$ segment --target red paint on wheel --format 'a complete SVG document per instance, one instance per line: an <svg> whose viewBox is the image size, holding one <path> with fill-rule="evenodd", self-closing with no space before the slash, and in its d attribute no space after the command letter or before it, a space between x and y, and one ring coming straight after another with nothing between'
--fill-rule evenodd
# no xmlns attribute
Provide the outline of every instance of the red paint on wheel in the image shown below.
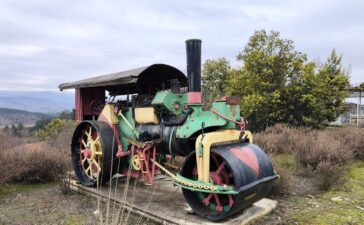
<svg viewBox="0 0 364 225"><path fill-rule="evenodd" d="M84 150L84 154L85 158L91 159L92 157L92 151L88 148L87 148Z"/></svg>
<svg viewBox="0 0 364 225"><path fill-rule="evenodd" d="M234 155L251 168L255 171L257 178L259 175L259 164L256 155L252 149L245 147L241 148L231 148L230 150Z"/></svg>

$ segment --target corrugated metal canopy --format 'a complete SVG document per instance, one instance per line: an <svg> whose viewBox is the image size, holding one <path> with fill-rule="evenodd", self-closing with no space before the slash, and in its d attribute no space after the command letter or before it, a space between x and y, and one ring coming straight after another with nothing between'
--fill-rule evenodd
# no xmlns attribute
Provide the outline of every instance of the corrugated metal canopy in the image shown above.
<svg viewBox="0 0 364 225"><path fill-rule="evenodd" d="M109 87L118 86L122 87L135 86L135 85L141 88L147 85L160 85L164 81L172 80L176 79L180 82L181 86L187 86L188 81L186 76L181 71L174 67L164 64L154 64L152 65L138 68L116 73L108 74L94 77L73 82L69 83L65 83L58 86L60 90L71 89L75 88L98 87Z"/></svg>

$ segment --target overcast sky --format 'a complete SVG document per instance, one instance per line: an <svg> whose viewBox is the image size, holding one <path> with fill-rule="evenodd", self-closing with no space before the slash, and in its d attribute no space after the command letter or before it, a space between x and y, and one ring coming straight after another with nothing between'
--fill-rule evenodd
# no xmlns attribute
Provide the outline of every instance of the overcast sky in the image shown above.
<svg viewBox="0 0 364 225"><path fill-rule="evenodd" d="M324 61L333 48L343 55L344 65L351 68L351 83L359 83L364 81L364 2L360 1L311 0L299 1L261 1L257 0L245 1L229 1L209 0L203 1L181 0L159 1L134 1L50 0L0 0L0 90L25 90L30 91L57 90L58 84L107 73L115 72L156 63L170 64L184 71L186 62L184 41L189 38L202 38L203 60L212 58L225 57L231 60L232 65L238 65L235 58L254 31L262 29L279 31L282 37L294 40L297 50L308 54L310 59Z"/></svg>

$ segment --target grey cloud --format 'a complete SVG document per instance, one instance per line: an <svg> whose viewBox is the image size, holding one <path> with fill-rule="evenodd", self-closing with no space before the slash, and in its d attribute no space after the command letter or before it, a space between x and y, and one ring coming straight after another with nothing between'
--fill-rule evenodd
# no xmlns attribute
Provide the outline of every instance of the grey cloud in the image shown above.
<svg viewBox="0 0 364 225"><path fill-rule="evenodd" d="M185 57L184 40L192 37L203 38L203 59L222 57L227 57L235 65L235 56L241 50L251 34L258 29L276 30L281 32L283 37L293 39L299 51L305 52L313 59L325 60L333 47L340 53L344 53L344 63L352 65L352 82L357 83L364 80L362 74L364 70L362 41L364 14L362 16L363 4L358 1L239 1L161 1L88 1L84 0L76 1L57 1L35 0L30 1L10 0L0 2L0 90L55 90L58 84L91 76L108 73L159 62L171 64L185 71Z"/></svg>

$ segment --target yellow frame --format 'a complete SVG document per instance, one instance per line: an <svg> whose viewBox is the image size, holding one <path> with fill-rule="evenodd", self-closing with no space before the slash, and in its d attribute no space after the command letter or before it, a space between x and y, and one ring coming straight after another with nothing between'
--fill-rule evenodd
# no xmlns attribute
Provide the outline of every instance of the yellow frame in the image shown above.
<svg viewBox="0 0 364 225"><path fill-rule="evenodd" d="M198 180L209 183L210 155L210 150L212 145L223 144L235 141L238 141L241 133L241 131L237 130L220 130L222 131L217 131L198 136L195 144L196 152L196 160L197 164ZM244 131L243 138L247 138L249 141L249 143L252 143L252 135L250 131ZM202 154L199 153L201 147L202 149Z"/></svg>

